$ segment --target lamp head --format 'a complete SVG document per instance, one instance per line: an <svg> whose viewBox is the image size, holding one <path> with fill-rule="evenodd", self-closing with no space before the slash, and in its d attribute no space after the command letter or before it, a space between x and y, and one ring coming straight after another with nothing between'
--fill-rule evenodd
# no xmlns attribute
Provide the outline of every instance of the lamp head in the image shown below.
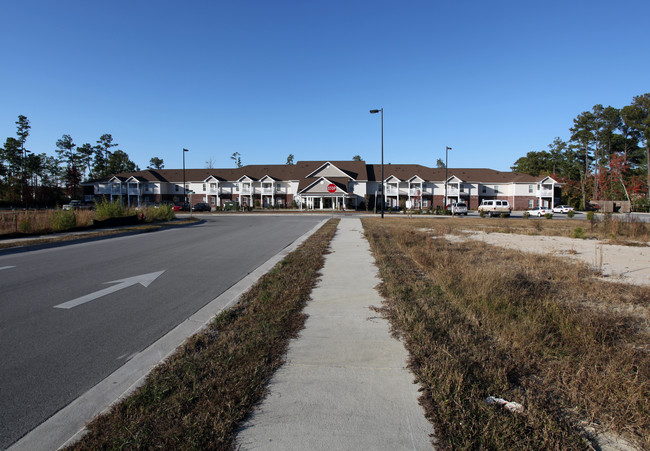
<svg viewBox="0 0 650 451"><path fill-rule="evenodd" d="M190 150L183 148L184 153L185 152L188 152Z"/></svg>
<svg viewBox="0 0 650 451"><path fill-rule="evenodd" d="M375 114L380 112L380 110L378 109L371 109L370 112L371 114Z"/></svg>
<svg viewBox="0 0 650 451"><path fill-rule="evenodd" d="M447 146L446 149L447 150L452 150L452 148Z"/></svg>

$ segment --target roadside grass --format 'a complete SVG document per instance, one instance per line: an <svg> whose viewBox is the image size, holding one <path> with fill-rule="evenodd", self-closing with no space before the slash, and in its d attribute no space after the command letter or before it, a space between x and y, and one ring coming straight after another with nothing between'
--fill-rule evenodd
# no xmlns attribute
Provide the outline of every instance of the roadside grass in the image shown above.
<svg viewBox="0 0 650 451"><path fill-rule="evenodd" d="M218 315L206 329L192 337L168 359L149 374L144 385L88 425L88 433L69 449L232 449L237 427L264 396L268 380L283 361L289 342L303 326L306 316L301 313L319 276L324 260L323 256L336 229L339 220L331 220L263 277L247 292L234 307Z"/></svg>
<svg viewBox="0 0 650 451"><path fill-rule="evenodd" d="M586 265L566 262L556 257L535 255L493 247L480 242L452 243L441 237L449 231L450 220L433 226L430 220L390 220L364 219L363 223L383 280L379 289L387 300L381 309L391 323L394 333L402 337L410 355L410 366L423 390L421 401L434 426L439 448L447 449L588 449L597 434L611 433L633 442L642 449L650 449L650 293L647 288L598 281ZM524 414L513 413L485 402L489 395L523 404Z"/></svg>
<svg viewBox="0 0 650 451"><path fill-rule="evenodd" d="M172 220L175 216L171 206L163 205L159 208L149 207L139 210L124 207L115 202L104 201L97 204L97 210L84 209L65 211L60 209L40 210L17 210L0 213L0 236L25 236L45 234L69 230L79 230L93 226L93 219L101 220L113 217L129 216L142 213L144 217L144 222L148 223ZM68 216L75 216L73 220Z"/></svg>

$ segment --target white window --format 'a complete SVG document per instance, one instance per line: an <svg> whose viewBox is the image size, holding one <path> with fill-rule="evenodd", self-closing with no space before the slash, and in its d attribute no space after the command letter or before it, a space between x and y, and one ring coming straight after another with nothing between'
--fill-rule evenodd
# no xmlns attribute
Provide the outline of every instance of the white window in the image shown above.
<svg viewBox="0 0 650 451"><path fill-rule="evenodd" d="M216 189L216 183L210 183L210 188L212 189Z"/></svg>
<svg viewBox="0 0 650 451"><path fill-rule="evenodd" d="M202 186L203 192L207 191L206 190L206 185L204 182Z"/></svg>
<svg viewBox="0 0 650 451"><path fill-rule="evenodd" d="M534 199L529 199L528 202L528 207L529 209L534 208Z"/></svg>
<svg viewBox="0 0 650 451"><path fill-rule="evenodd" d="M529 185L528 188L528 192L530 193L534 193L534 185Z"/></svg>
<svg viewBox="0 0 650 451"><path fill-rule="evenodd" d="M494 185L493 189L495 193L499 193L499 185Z"/></svg>

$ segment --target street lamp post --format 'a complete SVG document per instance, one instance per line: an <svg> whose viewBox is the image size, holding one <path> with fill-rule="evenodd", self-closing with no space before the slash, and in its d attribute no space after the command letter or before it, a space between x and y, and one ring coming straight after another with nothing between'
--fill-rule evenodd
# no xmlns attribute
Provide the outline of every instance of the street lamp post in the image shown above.
<svg viewBox="0 0 650 451"><path fill-rule="evenodd" d="M186 187L185 167L185 152L186 152L190 151L187 149L183 148L183 190L184 196L183 205L183 209L187 202Z"/></svg>
<svg viewBox="0 0 650 451"><path fill-rule="evenodd" d="M383 150L383 108L378 109L374 109L370 110L371 115L372 114L380 113L381 119L381 218L384 219L384 171Z"/></svg>
<svg viewBox="0 0 650 451"><path fill-rule="evenodd" d="M444 203L444 207L446 210L448 201L447 199L447 195L448 175L448 151L453 149L452 148L447 146L446 149L445 170L445 190Z"/></svg>

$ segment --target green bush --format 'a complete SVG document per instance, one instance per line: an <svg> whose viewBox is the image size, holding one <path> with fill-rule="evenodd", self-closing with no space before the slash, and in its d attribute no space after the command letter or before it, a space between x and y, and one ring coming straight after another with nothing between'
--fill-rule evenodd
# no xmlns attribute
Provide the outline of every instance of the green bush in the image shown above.
<svg viewBox="0 0 650 451"><path fill-rule="evenodd" d="M104 200L95 203L95 219L101 221L109 218L118 217L123 217L129 215L129 210L123 206L121 204L119 201L112 202L106 199L102 199Z"/></svg>
<svg viewBox="0 0 650 451"><path fill-rule="evenodd" d="M169 221L175 218L175 214L171 205L166 204L164 205L160 205L158 208L150 207L147 208L142 211L145 217L145 221L148 222Z"/></svg>
<svg viewBox="0 0 650 451"><path fill-rule="evenodd" d="M591 221L594 220L595 216L595 215L594 211L589 211L587 214L587 220Z"/></svg>
<svg viewBox="0 0 650 451"><path fill-rule="evenodd" d="M553 215L552 213L545 213L545 215L544 215L546 219L552 219Z"/></svg>
<svg viewBox="0 0 650 451"><path fill-rule="evenodd" d="M526 212L523 213L523 217L524 219L528 219L530 217L530 213L526 211Z"/></svg>
<svg viewBox="0 0 650 451"><path fill-rule="evenodd" d="M71 229L76 227L76 216L74 210L66 210L56 209L50 213L49 220L52 230L56 232L59 232Z"/></svg>
<svg viewBox="0 0 650 451"><path fill-rule="evenodd" d="M18 221L18 230L23 233L27 233L31 231L31 223L30 218L26 217L24 217Z"/></svg>
<svg viewBox="0 0 650 451"><path fill-rule="evenodd" d="M481 210L479 211L480 217L484 218L486 215L485 210Z"/></svg>
<svg viewBox="0 0 650 451"><path fill-rule="evenodd" d="M502 213L500 214L500 218L507 218L509 215L510 214Z"/></svg>
<svg viewBox="0 0 650 451"><path fill-rule="evenodd" d="M580 227L577 227L573 230L572 237L575 238L583 239L585 235L585 231Z"/></svg>
<svg viewBox="0 0 650 451"><path fill-rule="evenodd" d="M576 213L572 210L569 210L567 214L568 218L573 218L575 214Z"/></svg>

